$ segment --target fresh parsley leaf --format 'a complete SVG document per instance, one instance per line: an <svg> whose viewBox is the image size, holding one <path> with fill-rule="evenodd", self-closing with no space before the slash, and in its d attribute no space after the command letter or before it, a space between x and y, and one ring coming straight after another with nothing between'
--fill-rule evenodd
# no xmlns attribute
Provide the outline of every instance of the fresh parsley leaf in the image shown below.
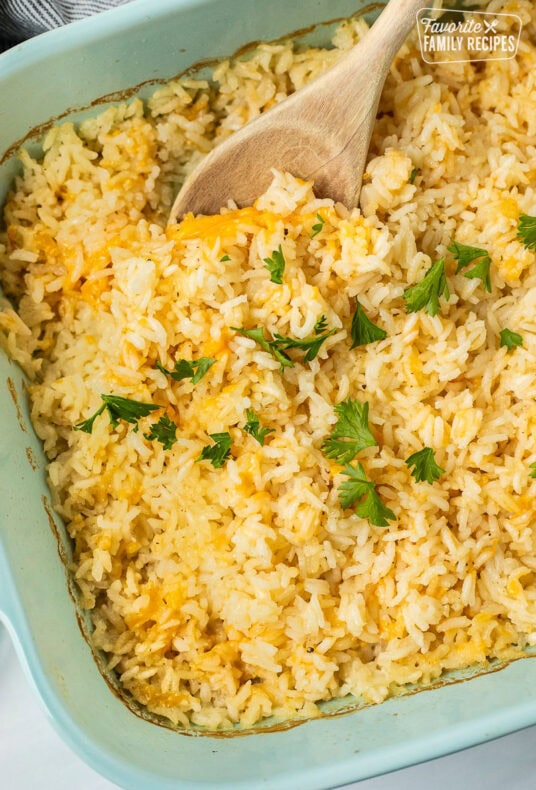
<svg viewBox="0 0 536 790"><path fill-rule="evenodd" d="M285 267L285 261L282 250L282 246L280 244L278 250L273 250L271 258L264 258L265 268L269 271L271 283L282 284L282 278Z"/></svg>
<svg viewBox="0 0 536 790"><path fill-rule="evenodd" d="M420 172L420 168L413 168L411 172L409 177L408 182L413 185L417 176Z"/></svg>
<svg viewBox="0 0 536 790"><path fill-rule="evenodd" d="M395 514L382 501L376 491L375 484L367 478L365 471L359 461L356 466L346 465L343 474L347 475L349 479L343 482L339 488L339 500L342 507L346 509L358 501L355 510L357 515L370 521L374 526L387 527L389 520L396 520Z"/></svg>
<svg viewBox="0 0 536 790"><path fill-rule="evenodd" d="M314 326L314 331L316 335L323 333L327 328L327 319L325 315L321 315L317 320Z"/></svg>
<svg viewBox="0 0 536 790"><path fill-rule="evenodd" d="M208 435L213 439L214 444L205 446L196 461L209 460L215 468L221 468L230 455L231 442L232 442L229 432L222 432Z"/></svg>
<svg viewBox="0 0 536 790"><path fill-rule="evenodd" d="M316 214L317 218L319 222L313 225L312 228L311 238L313 238L321 232L325 223L325 221L319 213Z"/></svg>
<svg viewBox="0 0 536 790"><path fill-rule="evenodd" d="M227 262L231 260L230 256L229 255L225 255L220 258L220 262Z"/></svg>
<svg viewBox="0 0 536 790"><path fill-rule="evenodd" d="M336 332L336 328L324 333L325 334L315 336L311 338L297 339L288 337L275 333L272 343L279 350L284 353L287 350L291 348L306 350L306 353L303 358L304 363L309 362L315 359L322 345L326 339Z"/></svg>
<svg viewBox="0 0 536 790"><path fill-rule="evenodd" d="M286 352L290 348L302 349L306 351L302 361L304 363L312 361L317 355L322 345L327 338L336 332L335 328L321 335L318 335L311 338L297 339L288 337L275 333L273 339L269 341L265 339L263 328L257 328L249 330L231 327L232 330L237 332L242 335L254 339L264 350L269 352L279 361L282 368L287 367L294 367L294 364Z"/></svg>
<svg viewBox="0 0 536 790"><path fill-rule="evenodd" d="M532 478L536 478L536 462L532 463L531 463L529 467L531 471L530 470L529 476Z"/></svg>
<svg viewBox="0 0 536 790"><path fill-rule="evenodd" d="M478 261L472 269L464 273L463 277L470 278L480 278L486 291L491 292L492 289L490 275L490 268L491 260L488 251L484 249L461 244L458 242L452 242L447 248L453 255L457 262L456 274L460 273L462 270L474 261Z"/></svg>
<svg viewBox="0 0 536 790"><path fill-rule="evenodd" d="M368 425L368 418L369 406L367 402L363 403L348 398L336 406L334 410L338 418L331 435L322 445L322 449L325 455L341 464L348 464L361 450L371 446L377 446L377 442L371 432Z"/></svg>
<svg viewBox="0 0 536 790"><path fill-rule="evenodd" d="M355 511L358 516L368 519L371 524L378 527L389 527L388 520L397 520L394 512L384 504L374 488L369 491L365 499L357 505Z"/></svg>
<svg viewBox="0 0 536 790"><path fill-rule="evenodd" d="M251 338L260 345L262 349L272 354L280 364L282 369L286 367L294 367L294 364L288 356L288 355L278 349L276 345L274 345L274 341L267 341L264 336L264 331L262 328L248 329L243 329L235 327L231 327L232 330L237 332L243 336Z"/></svg>
<svg viewBox="0 0 536 790"><path fill-rule="evenodd" d="M425 447L423 449L409 456L405 462L417 482L425 481L432 484L446 471L438 466L434 458L433 448ZM411 469L412 465L415 468Z"/></svg>
<svg viewBox="0 0 536 790"><path fill-rule="evenodd" d="M351 347L352 349L358 346L365 345L383 339L387 336L387 332L373 323L367 316L357 299L356 300L356 309L353 315L351 327L351 335L353 342Z"/></svg>
<svg viewBox="0 0 536 790"><path fill-rule="evenodd" d="M462 244L458 242L454 241L446 248L450 251L457 262L456 274L460 273L463 269L475 260L485 257L489 257L487 250Z"/></svg>
<svg viewBox="0 0 536 790"><path fill-rule="evenodd" d="M338 490L339 500L341 505L345 510L349 507L358 499L364 496L374 487L373 482L369 481L362 465L358 462L356 467L350 465L346 465L343 473L348 475L349 479L342 482Z"/></svg>
<svg viewBox="0 0 536 790"><path fill-rule="evenodd" d="M536 217L525 214L520 214L518 222L518 229L517 238L521 240L524 246L528 249L536 250Z"/></svg>
<svg viewBox="0 0 536 790"><path fill-rule="evenodd" d="M119 396L109 395L100 395L103 403L95 413L89 418L75 424L74 430L79 430L91 434L93 429L93 425L96 418L107 409L110 423L115 429L121 420L136 426L134 430L138 431L138 421L153 411L161 408L160 406L137 401Z"/></svg>
<svg viewBox="0 0 536 790"><path fill-rule="evenodd" d="M448 302L450 294L445 274L444 259L439 259L430 268L422 280L404 291L403 296L406 306L407 312L415 312L424 308L425 312L434 317L439 311L439 298L443 295Z"/></svg>
<svg viewBox="0 0 536 790"><path fill-rule="evenodd" d="M272 351L270 344L270 341L267 341L264 336L264 331L262 327L251 329L246 329L235 327L231 327L231 330L235 331L241 335L252 339L260 345L262 349L271 353Z"/></svg>
<svg viewBox="0 0 536 790"><path fill-rule="evenodd" d="M492 290L490 274L490 267L491 261L489 257L481 259L472 269L464 273L463 277L470 278L480 278L485 290L490 293Z"/></svg>
<svg viewBox="0 0 536 790"><path fill-rule="evenodd" d="M207 358L203 357L192 361L181 359L175 362L174 370L168 370L157 360L156 367L163 373L169 376L176 381L180 381L185 379L190 378L194 385L198 383L216 361L214 358Z"/></svg>
<svg viewBox="0 0 536 790"><path fill-rule="evenodd" d="M170 450L177 440L176 434L177 426L167 415L162 415L158 421L150 426L150 431L143 436L148 440L157 440L162 444L164 450Z"/></svg>
<svg viewBox="0 0 536 790"><path fill-rule="evenodd" d="M94 422L99 415L103 413L106 408L106 404L104 402L91 417L85 420L79 422L74 425L74 431L82 431L91 434L93 429Z"/></svg>
<svg viewBox="0 0 536 790"><path fill-rule="evenodd" d="M110 422L114 428L117 426L120 419L128 423L136 425L136 431L139 419L146 416L152 412L161 408L161 406L141 402L118 396L108 395L100 395L105 404L109 414Z"/></svg>
<svg viewBox="0 0 536 790"><path fill-rule="evenodd" d="M514 349L515 347L519 347L523 345L523 339L521 335L506 328L500 331L500 347L506 347L510 351Z"/></svg>
<svg viewBox="0 0 536 790"><path fill-rule="evenodd" d="M247 421L243 429L246 432L256 439L261 446L264 446L265 439L268 434L274 432L274 429L262 427L261 428L259 419L253 410L247 409L246 411Z"/></svg>

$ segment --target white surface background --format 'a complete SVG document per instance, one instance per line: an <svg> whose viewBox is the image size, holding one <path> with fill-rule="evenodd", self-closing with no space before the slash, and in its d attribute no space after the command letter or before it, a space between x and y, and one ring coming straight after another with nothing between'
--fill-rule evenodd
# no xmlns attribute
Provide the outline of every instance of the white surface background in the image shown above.
<svg viewBox="0 0 536 790"><path fill-rule="evenodd" d="M0 787L4 790L78 790L116 790L116 786L101 777L87 766L64 745L41 710L21 670L7 635L0 624ZM501 739L463 752L347 787L362 790L497 790L534 790L536 786L536 726Z"/></svg>

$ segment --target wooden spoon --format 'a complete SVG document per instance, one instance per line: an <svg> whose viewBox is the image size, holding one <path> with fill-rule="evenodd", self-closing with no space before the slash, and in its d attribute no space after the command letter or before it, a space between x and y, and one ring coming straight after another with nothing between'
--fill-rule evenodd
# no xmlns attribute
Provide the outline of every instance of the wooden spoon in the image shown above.
<svg viewBox="0 0 536 790"><path fill-rule="evenodd" d="M215 214L232 199L239 206L250 205L266 190L272 179L271 168L290 172L295 176L314 181L315 195L341 202L350 208L356 205L379 100L384 82L394 57L416 21L416 12L428 4L425 0L390 0L368 34L344 58L322 75L242 128L213 150L187 179L177 197L170 214L170 221L177 221L188 212L196 214Z"/></svg>

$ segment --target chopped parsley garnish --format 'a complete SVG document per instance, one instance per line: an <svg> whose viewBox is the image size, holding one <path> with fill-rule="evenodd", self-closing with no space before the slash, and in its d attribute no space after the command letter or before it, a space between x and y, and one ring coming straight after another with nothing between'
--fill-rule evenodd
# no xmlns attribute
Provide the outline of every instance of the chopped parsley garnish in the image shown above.
<svg viewBox="0 0 536 790"><path fill-rule="evenodd" d="M461 244L458 242L452 242L447 248L453 255L457 262L456 274L460 273L462 270L475 261L478 261L473 268L463 273L463 276L470 279L477 278L481 279L483 285L486 291L491 293L492 289L490 275L490 268L491 260L488 251L482 248L473 247Z"/></svg>
<svg viewBox="0 0 536 790"><path fill-rule="evenodd" d="M262 446L264 446L266 436L275 431L273 429L261 427L259 419L253 410L247 409L246 411L247 421L244 426L243 430L252 436Z"/></svg>
<svg viewBox="0 0 536 790"><path fill-rule="evenodd" d="M457 262L456 274L460 273L463 269L475 260L484 257L489 257L487 250L462 244L454 241L447 248L453 255Z"/></svg>
<svg viewBox="0 0 536 790"><path fill-rule="evenodd" d="M312 228L311 238L313 238L321 232L325 223L325 221L319 213L318 212L316 216L319 221L319 222L313 225Z"/></svg>
<svg viewBox="0 0 536 790"><path fill-rule="evenodd" d="M315 359L322 345L326 339L336 332L336 328L326 332L321 335L317 335L311 338L297 339L283 336L279 334L275 333L273 342L283 353L288 349L301 349L306 351L302 361L305 363Z"/></svg>
<svg viewBox="0 0 536 790"><path fill-rule="evenodd" d="M167 415L163 415L157 422L152 424L149 432L144 434L144 437L149 440L156 440L162 444L164 450L169 450L176 443L177 439L176 434L177 426Z"/></svg>
<svg viewBox="0 0 536 790"><path fill-rule="evenodd" d="M220 258L220 262L227 262L231 260L230 256L229 255L225 255Z"/></svg>
<svg viewBox="0 0 536 790"><path fill-rule="evenodd" d="M377 446L377 442L371 432L368 425L368 416L369 406L367 402L363 403L348 398L334 408L338 418L331 435L322 445L322 449L325 455L341 464L348 464L361 450L371 446Z"/></svg>
<svg viewBox="0 0 536 790"><path fill-rule="evenodd" d="M221 468L230 455L230 450L232 441L229 432L222 432L220 433L209 434L210 438L214 441L214 445L206 445L199 456L195 461L209 460L215 468Z"/></svg>
<svg viewBox="0 0 536 790"><path fill-rule="evenodd" d="M273 339L268 341L264 336L264 331L262 328L246 329L231 327L232 330L237 332L242 335L253 339L266 351L272 354L280 364L282 369L285 367L294 367L294 364L286 352L289 349L301 349L306 351L302 361L304 363L312 361L317 355L322 345L327 338L336 332L336 328L322 334L310 338L298 339L288 337L275 333Z"/></svg>
<svg viewBox="0 0 536 790"><path fill-rule="evenodd" d="M280 363L282 369L286 367L295 367L288 355L278 349L274 341L267 341L264 336L264 331L262 327L251 329L244 329L235 327L231 327L232 330L238 332L241 336L249 337L259 344L262 349L272 354L276 360Z"/></svg>
<svg viewBox="0 0 536 790"><path fill-rule="evenodd" d="M506 347L510 351L514 349L515 347L519 347L523 345L523 339L521 335L506 328L500 331L500 347Z"/></svg>
<svg viewBox="0 0 536 790"><path fill-rule="evenodd" d="M491 261L489 257L481 259L472 269L464 273L464 277L472 279L477 277L481 280L484 287L487 292L491 293L492 290L490 274L490 267Z"/></svg>
<svg viewBox="0 0 536 790"><path fill-rule="evenodd" d="M318 335L324 332L327 328L327 319L325 315L321 315L317 320L314 326L315 335Z"/></svg>
<svg viewBox="0 0 536 790"><path fill-rule="evenodd" d="M264 259L265 267L269 272L271 282L277 284L282 284L282 278L285 267L285 261L282 250L282 246L280 244L278 250L274 250L271 257Z"/></svg>
<svg viewBox="0 0 536 790"><path fill-rule="evenodd" d="M358 346L365 345L383 339L387 336L387 332L373 323L367 316L360 304L356 299L356 309L353 315L351 327L352 349Z"/></svg>
<svg viewBox="0 0 536 790"><path fill-rule="evenodd" d="M432 484L446 471L438 466L434 458L433 448L425 447L423 449L409 456L405 462L417 482L421 482L425 481ZM411 469L412 465L415 468Z"/></svg>
<svg viewBox="0 0 536 790"><path fill-rule="evenodd" d="M528 249L536 250L536 217L525 214L520 214L518 222L518 229L517 238L522 241L523 245Z"/></svg>
<svg viewBox="0 0 536 790"><path fill-rule="evenodd" d="M411 172L409 177L408 182L413 185L417 176L420 172L420 168L413 168Z"/></svg>
<svg viewBox="0 0 536 790"><path fill-rule="evenodd" d="M95 413L89 418L75 424L74 430L79 430L91 434L92 432L95 419L106 410L108 413L110 424L115 428L119 423L119 419L135 426L134 430L138 431L138 421L152 412L161 408L161 406L133 400L119 396L109 395L100 395L103 403Z"/></svg>
<svg viewBox="0 0 536 790"><path fill-rule="evenodd" d="M443 295L448 302L450 295L445 273L444 259L442 258L435 262L430 268L422 280L404 291L403 296L406 306L407 311L411 313L423 309L431 316L435 316L439 311L439 298Z"/></svg>
<svg viewBox="0 0 536 790"><path fill-rule="evenodd" d="M339 500L342 507L346 509L356 503L355 511L358 516L368 519L372 525L380 527L388 527L388 520L396 520L395 514L382 501L377 493L375 484L367 478L366 473L359 461L356 466L346 465L343 474L347 475L349 479L344 481L339 487Z"/></svg>
<svg viewBox="0 0 536 790"><path fill-rule="evenodd" d="M180 381L185 379L190 378L194 385L198 383L216 361L214 358L207 358L203 357L197 360L190 360L181 359L176 362L173 370L168 370L157 360L156 367L163 373L169 376L176 381Z"/></svg>
<svg viewBox="0 0 536 790"><path fill-rule="evenodd" d="M529 474L530 477L532 478L536 478L536 462L530 464L529 469L531 470Z"/></svg>

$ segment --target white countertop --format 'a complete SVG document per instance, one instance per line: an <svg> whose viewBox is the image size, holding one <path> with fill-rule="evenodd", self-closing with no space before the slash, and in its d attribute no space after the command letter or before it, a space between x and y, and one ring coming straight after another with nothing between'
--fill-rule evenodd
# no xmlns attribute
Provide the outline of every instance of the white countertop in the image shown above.
<svg viewBox="0 0 536 790"><path fill-rule="evenodd" d="M64 745L41 710L21 670L6 633L0 625L0 787L4 790L79 790L115 790L116 786L101 777L85 764ZM346 787L362 790L473 790L532 790L536 787L536 726L464 752Z"/></svg>

